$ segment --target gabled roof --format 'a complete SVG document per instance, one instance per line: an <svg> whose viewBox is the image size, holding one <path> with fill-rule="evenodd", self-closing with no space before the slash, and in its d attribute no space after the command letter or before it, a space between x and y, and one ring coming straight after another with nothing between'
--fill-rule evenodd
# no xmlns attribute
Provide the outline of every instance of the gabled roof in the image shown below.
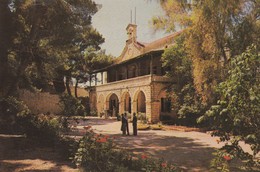
<svg viewBox="0 0 260 172"><path fill-rule="evenodd" d="M137 41L128 40L127 39L126 44L121 54L114 62L118 64L126 60L128 60L132 58L134 58L148 52L156 50L162 50L174 44L174 40L176 37L176 36L180 35L181 31L179 31L162 38L154 41L150 43L145 43Z"/></svg>

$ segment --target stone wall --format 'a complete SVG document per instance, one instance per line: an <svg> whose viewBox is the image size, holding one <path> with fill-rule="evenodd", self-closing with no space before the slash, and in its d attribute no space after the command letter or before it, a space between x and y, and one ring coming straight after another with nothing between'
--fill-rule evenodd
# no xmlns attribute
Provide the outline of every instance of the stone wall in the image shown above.
<svg viewBox="0 0 260 172"><path fill-rule="evenodd" d="M22 101L27 105L32 112L33 113L37 114L42 113L47 114L45 113L61 114L62 110L62 109L59 102L60 100L59 95L47 93L48 92L31 92L27 90L20 90L19 92L19 96Z"/></svg>

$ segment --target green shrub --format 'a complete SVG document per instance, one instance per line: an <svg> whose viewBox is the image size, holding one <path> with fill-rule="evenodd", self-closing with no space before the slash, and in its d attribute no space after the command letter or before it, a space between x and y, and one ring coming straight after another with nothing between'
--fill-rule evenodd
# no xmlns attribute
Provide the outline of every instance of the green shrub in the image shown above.
<svg viewBox="0 0 260 172"><path fill-rule="evenodd" d="M58 117L41 114L37 115L31 114L20 118L20 124L24 126L25 132L25 133L29 139L30 138L34 140L43 145L54 145L60 139L61 131L65 130L67 125L65 119L61 117Z"/></svg>
<svg viewBox="0 0 260 172"><path fill-rule="evenodd" d="M60 101L62 105L63 111L63 115L66 116L86 116L86 108L82 105L81 100L78 99L74 97L67 94L62 94L64 95L60 96Z"/></svg>
<svg viewBox="0 0 260 172"><path fill-rule="evenodd" d="M30 112L30 111L26 105L21 101L14 97L10 97L3 99L5 98L0 99L0 132L3 133L8 133L21 132L23 127L23 126L19 124L19 118L23 117L31 113Z"/></svg>
<svg viewBox="0 0 260 172"><path fill-rule="evenodd" d="M110 138L106 136L100 135L95 134L93 131L87 131L84 137L80 140L78 144L78 148L73 158L74 161L77 166L81 168L85 171L103 171L110 172L119 171L123 169L126 170L125 166L131 161L131 158L127 153L116 148L114 144Z"/></svg>
<svg viewBox="0 0 260 172"><path fill-rule="evenodd" d="M190 105L192 106L187 105L183 105L178 112L178 119L177 123L180 125L188 126L190 127L194 127L199 126L197 122L197 120L201 115L202 111L201 107L199 107L195 105Z"/></svg>

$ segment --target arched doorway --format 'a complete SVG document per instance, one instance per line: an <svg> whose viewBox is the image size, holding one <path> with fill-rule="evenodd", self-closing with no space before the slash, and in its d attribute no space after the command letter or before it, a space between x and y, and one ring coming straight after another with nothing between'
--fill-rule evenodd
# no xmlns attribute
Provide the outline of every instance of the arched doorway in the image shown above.
<svg viewBox="0 0 260 172"><path fill-rule="evenodd" d="M127 112L131 113L132 109L131 111L131 98L129 93L127 92L125 92L122 96L121 101L123 104L122 103L121 107L123 111L123 112Z"/></svg>
<svg viewBox="0 0 260 172"><path fill-rule="evenodd" d="M140 113L138 112L142 113L146 113L146 99L145 95L143 91L138 91L140 92L137 92L134 98L135 98L134 101L134 108L135 112Z"/></svg>
<svg viewBox="0 0 260 172"><path fill-rule="evenodd" d="M119 101L117 95L114 93L110 95L108 99L108 115L112 116L116 116L118 114L119 110Z"/></svg>

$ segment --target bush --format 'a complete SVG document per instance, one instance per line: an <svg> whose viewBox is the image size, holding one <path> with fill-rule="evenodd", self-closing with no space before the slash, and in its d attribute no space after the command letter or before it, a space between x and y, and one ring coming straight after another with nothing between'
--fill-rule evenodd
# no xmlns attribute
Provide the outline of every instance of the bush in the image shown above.
<svg viewBox="0 0 260 172"><path fill-rule="evenodd" d="M137 117L137 119L141 121L143 123L147 123L147 121L146 114L144 113L138 112Z"/></svg>
<svg viewBox="0 0 260 172"><path fill-rule="evenodd" d="M63 111L63 115L68 116L86 116L86 110L84 106L82 105L81 100L78 99L74 97L67 94L62 94L64 95L60 96L60 101L62 105Z"/></svg>
<svg viewBox="0 0 260 172"><path fill-rule="evenodd" d="M31 114L24 116L20 119L19 123L24 126L25 133L27 137L32 139L36 141L42 145L51 146L58 142L60 138L60 135L62 131L67 129L66 119L59 117L52 116L41 114L37 115Z"/></svg>
<svg viewBox="0 0 260 172"><path fill-rule="evenodd" d="M23 127L23 126L19 124L19 118L27 115L30 114L30 111L26 105L21 101L14 97L9 97L4 99L0 99L0 132L3 133L12 133L21 132Z"/></svg>
<svg viewBox="0 0 260 172"><path fill-rule="evenodd" d="M87 131L85 135L78 143L78 148L73 158L74 161L77 166L83 169L83 171L104 171L108 172L121 171L127 171L126 165L130 163L131 159L131 156L127 153L125 151L121 151L115 147L114 142L113 144L112 139L107 136L99 135L96 134L92 131Z"/></svg>
<svg viewBox="0 0 260 172"><path fill-rule="evenodd" d="M183 105L179 111L178 112L178 119L177 123L180 125L188 126L190 127L194 127L198 126L197 120L201 115L201 108L198 107L194 105L191 106Z"/></svg>
<svg viewBox="0 0 260 172"><path fill-rule="evenodd" d="M176 167L166 163L161 160L150 158L145 155L141 155L137 157L123 149L119 149L113 142L113 139L108 136L100 135L96 134L91 130L88 129L91 127L86 127L86 133L84 137L78 142L78 148L73 157L73 159L77 166L81 168L84 171L91 171L95 172L95 171L99 172L103 171L110 172L116 172L139 171L149 171L168 172L181 171Z"/></svg>
<svg viewBox="0 0 260 172"><path fill-rule="evenodd" d="M145 124L139 123L137 126L138 130L149 130L150 128L151 127L147 124Z"/></svg>

